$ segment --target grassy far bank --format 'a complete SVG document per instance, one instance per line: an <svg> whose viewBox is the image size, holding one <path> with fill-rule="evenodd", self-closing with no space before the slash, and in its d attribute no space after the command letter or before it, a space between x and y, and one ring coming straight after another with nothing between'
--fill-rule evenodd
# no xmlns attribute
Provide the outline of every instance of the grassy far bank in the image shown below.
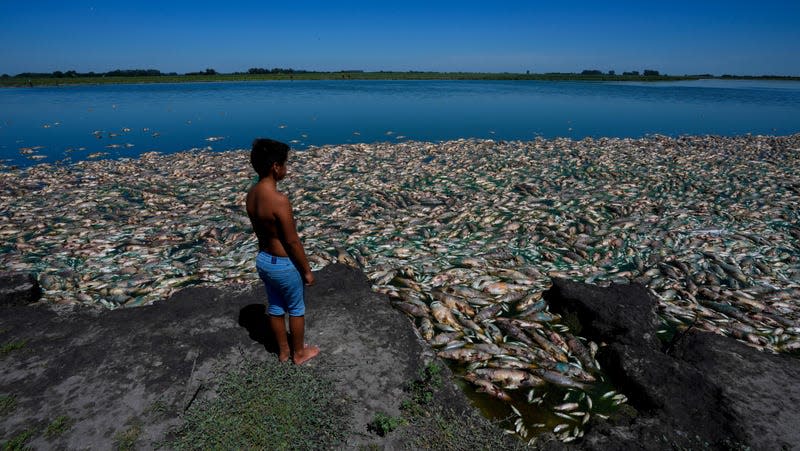
<svg viewBox="0 0 800 451"><path fill-rule="evenodd" d="M762 76L758 77L742 76L685 75L681 76L659 75L620 75L598 74L562 73L525 74L517 73L436 72L382 72L344 71L340 72L306 72L253 74L249 73L229 74L148 75L142 76L94 76L60 77L48 76L26 77L20 76L0 78L0 87L56 86L61 85L88 84L170 83L213 82L284 80L529 80L562 81L676 81L706 79L748 79L771 80L789 80L800 81L800 77Z"/></svg>

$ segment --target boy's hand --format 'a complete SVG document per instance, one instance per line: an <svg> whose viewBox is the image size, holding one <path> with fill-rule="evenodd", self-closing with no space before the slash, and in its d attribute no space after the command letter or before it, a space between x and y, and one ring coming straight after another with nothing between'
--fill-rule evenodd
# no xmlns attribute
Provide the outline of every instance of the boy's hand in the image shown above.
<svg viewBox="0 0 800 451"><path fill-rule="evenodd" d="M315 281L314 277L311 271L309 271L302 274L302 278L304 282L305 285L313 285Z"/></svg>

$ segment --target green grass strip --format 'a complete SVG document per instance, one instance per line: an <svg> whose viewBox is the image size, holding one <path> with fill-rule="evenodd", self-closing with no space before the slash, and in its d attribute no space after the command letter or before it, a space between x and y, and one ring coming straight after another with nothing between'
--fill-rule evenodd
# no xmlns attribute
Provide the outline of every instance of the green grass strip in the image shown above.
<svg viewBox="0 0 800 451"><path fill-rule="evenodd" d="M306 367L269 362L247 364L222 376L215 399L194 404L186 414L184 423L175 433L175 439L166 447L177 449L270 449L274 450L303 449L331 449L343 440L347 425L343 402L334 390L330 382L314 374Z"/></svg>

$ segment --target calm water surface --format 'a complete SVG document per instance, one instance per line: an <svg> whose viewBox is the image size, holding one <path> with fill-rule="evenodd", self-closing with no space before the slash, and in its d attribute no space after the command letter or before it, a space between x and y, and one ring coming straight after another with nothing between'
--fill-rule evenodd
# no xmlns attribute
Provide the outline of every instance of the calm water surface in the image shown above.
<svg viewBox="0 0 800 451"><path fill-rule="evenodd" d="M739 135L748 133L786 135L800 132L800 82L702 80L689 82L628 83L517 81L341 81L289 81L222 83L111 85L0 89L0 158L7 164L26 166L42 162L75 161L91 158L134 157L146 151L173 152L195 148L222 150L248 147L255 137L270 137L291 143L296 148L337 143L416 140L436 141L463 138L527 140L537 137L639 137L650 134L678 135L691 134Z"/></svg>

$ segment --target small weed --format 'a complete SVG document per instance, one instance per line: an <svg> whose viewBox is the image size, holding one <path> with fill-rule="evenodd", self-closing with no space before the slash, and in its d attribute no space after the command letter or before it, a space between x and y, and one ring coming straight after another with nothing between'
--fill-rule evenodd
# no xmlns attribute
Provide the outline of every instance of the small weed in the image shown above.
<svg viewBox="0 0 800 451"><path fill-rule="evenodd" d="M425 411L424 407L431 403L434 397L434 392L442 386L441 372L442 368L433 363L430 363L419 371L419 379L408 384L408 390L411 396L411 399L404 401L400 408L408 415L414 417L424 415Z"/></svg>
<svg viewBox="0 0 800 451"><path fill-rule="evenodd" d="M44 436L48 438L53 438L58 436L69 430L74 421L67 416L63 415L58 417L49 424L45 430Z"/></svg>
<svg viewBox="0 0 800 451"><path fill-rule="evenodd" d="M391 416L379 411L376 415L373 421L368 425L368 429L376 433L382 437L391 432L401 425L406 423L402 418Z"/></svg>
<svg viewBox="0 0 800 451"><path fill-rule="evenodd" d="M166 416L169 411L169 407L167 403L161 399L158 399L150 405L146 411L146 413L150 415L154 418L162 418Z"/></svg>
<svg viewBox="0 0 800 451"><path fill-rule="evenodd" d="M28 429L15 435L10 441L3 444L2 449L5 451L19 451L31 449L24 445L34 436L35 430L31 429Z"/></svg>
<svg viewBox="0 0 800 451"><path fill-rule="evenodd" d="M434 388L441 388L442 384L441 373L443 368L431 362L422 369L419 374L421 380L429 385Z"/></svg>
<svg viewBox="0 0 800 451"><path fill-rule="evenodd" d="M8 415L14 411L17 405L16 398L12 395L0 395L0 418Z"/></svg>
<svg viewBox="0 0 800 451"><path fill-rule="evenodd" d="M18 350L24 348L26 341L24 340L18 340L20 341L15 341L7 343L1 346L0 347L0 357L4 357L13 351Z"/></svg>
<svg viewBox="0 0 800 451"><path fill-rule="evenodd" d="M115 435L115 449L119 451L127 451L135 449L135 445L139 438L142 432L141 427L138 423L135 423L126 430Z"/></svg>

